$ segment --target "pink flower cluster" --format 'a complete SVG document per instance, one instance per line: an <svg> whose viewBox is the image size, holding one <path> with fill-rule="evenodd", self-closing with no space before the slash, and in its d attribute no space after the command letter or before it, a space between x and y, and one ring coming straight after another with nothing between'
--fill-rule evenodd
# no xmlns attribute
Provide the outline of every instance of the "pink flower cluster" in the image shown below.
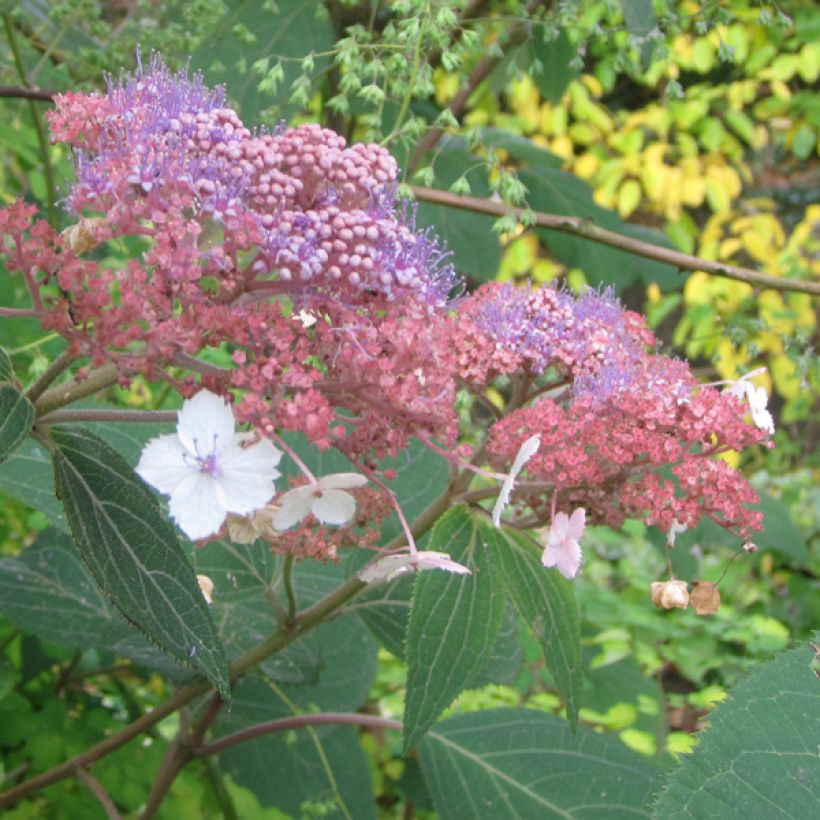
<svg viewBox="0 0 820 820"><path fill-rule="evenodd" d="M67 202L80 221L62 236L42 221L33 222L34 209L21 203L0 211L0 251L29 284L35 316L68 339L70 353L116 363L124 381L136 374L168 381L186 396L205 386L218 394L238 393L235 417L268 436L285 430L304 432L318 447L335 446L370 470L378 457L403 451L413 434L455 449L460 433L455 401L460 387L478 393L497 376L510 376L526 387L517 405L490 428L486 451L493 466L506 472L525 439L538 435L541 445L520 476L512 503L530 508L536 526L560 510L585 509L588 521L617 525L632 515L668 530L675 523L692 526L704 515L743 537L760 524L752 489L716 455L763 441L765 434L744 420L745 407L737 396L698 385L685 363L651 353L656 340L641 317L623 308L610 291L576 294L549 287L531 289L490 282L468 297L450 301L459 281L436 237L414 229L412 213L394 203L397 164L381 146L347 145L340 136L314 125L253 134L225 104L224 93L205 88L200 77L171 73L157 58L109 87L107 95L62 94L49 118L54 138L73 146L78 176ZM120 237L138 250L128 262L117 266L93 248ZM220 369L201 360L208 348L229 350L234 367ZM168 367L183 368L192 374L178 382Z"/></svg>
<svg viewBox="0 0 820 820"><path fill-rule="evenodd" d="M685 363L645 352L633 365L628 383L613 391L607 383L605 394L583 391L561 402L544 397L509 414L491 428L488 450L495 465L508 465L525 438L538 434L541 442L538 452L527 462L524 478L519 480L520 496L542 521L548 520L554 497L562 508L584 507L590 520L618 527L626 517L640 517L666 531L676 522L693 528L703 515L743 538L761 525L762 515L747 506L758 501L757 495L738 472L714 456L730 450L739 450L766 439L767 433L744 421L744 410L736 397L711 387L699 387ZM671 475L664 479L658 471L671 467Z"/></svg>

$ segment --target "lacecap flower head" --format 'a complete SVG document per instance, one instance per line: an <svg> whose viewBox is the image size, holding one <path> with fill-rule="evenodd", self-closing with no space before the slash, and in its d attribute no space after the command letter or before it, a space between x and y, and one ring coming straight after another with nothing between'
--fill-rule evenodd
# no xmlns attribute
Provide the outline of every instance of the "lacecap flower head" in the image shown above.
<svg viewBox="0 0 820 820"><path fill-rule="evenodd" d="M200 539L215 534L221 527L228 513L244 515L265 506L274 493L274 480L280 475L276 467L282 454L265 438L252 443L254 433L236 433L233 413L223 399L204 389L185 402L178 415L177 433L152 438L144 447L136 471L147 483L168 496L170 513L182 531L191 539Z"/></svg>

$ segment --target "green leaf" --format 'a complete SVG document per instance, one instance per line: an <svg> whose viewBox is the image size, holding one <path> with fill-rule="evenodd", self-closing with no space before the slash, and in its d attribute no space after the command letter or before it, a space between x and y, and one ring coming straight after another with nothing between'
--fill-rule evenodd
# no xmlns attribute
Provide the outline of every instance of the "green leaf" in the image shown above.
<svg viewBox="0 0 820 820"><path fill-rule="evenodd" d="M640 41L640 51L642 68L646 70L651 63L654 46L653 41L645 39L658 26L657 19L654 9L652 0L620 0L626 26L630 34Z"/></svg>
<svg viewBox="0 0 820 820"><path fill-rule="evenodd" d="M553 252L565 264L583 269L593 285L600 283L613 285L619 290L639 281L644 283L657 282L663 290L678 290L685 280L678 276L673 266L627 253L584 238L565 233L539 228L538 233ZM640 226L626 225L614 211L600 207L593 201L591 189L580 179L571 174L554 168L540 166L525 168L519 171L519 177L529 190L528 204L532 209L553 214L574 216L589 220L597 226L664 247L671 247L671 242L665 237Z"/></svg>
<svg viewBox="0 0 820 820"><path fill-rule="evenodd" d="M33 441L26 441L7 461L0 465L0 491L43 513L52 524L66 531L68 527L62 507L54 494L54 479L51 460L39 444ZM144 445L150 438L173 429L173 425L132 423L125 424L109 422L90 424L87 428L101 437L129 462L135 464ZM94 404L89 406L107 409L106 405Z"/></svg>
<svg viewBox="0 0 820 820"><path fill-rule="evenodd" d="M561 718L532 710L500 709L474 712L442 721L433 728L421 745L421 763L428 789L441 820L459 820L466 817L541 818L622 818L650 816L644 807L654 787L654 768L644 759L627 749L614 737L597 734L583 727L574 736Z"/></svg>
<svg viewBox="0 0 820 820"><path fill-rule="evenodd" d="M501 258L501 248L497 237L492 229L496 217L472 213L456 208L421 202L418 207L418 226L431 227L453 254L453 261L458 272L465 276L484 281L494 278L498 271ZM442 143L441 149L436 154L435 167L436 187L446 191L461 177L466 177L471 187L473 196L486 198L491 194L484 175L479 167L481 162L467 150L463 140L452 138Z"/></svg>
<svg viewBox="0 0 820 820"><path fill-rule="evenodd" d="M222 82L249 129L261 125L262 112L270 106L275 106L277 117L286 117L296 109L289 101L293 83L302 73L299 61L286 59L282 63L283 74L275 96L263 94L259 89L261 76L251 69L258 61L267 59L272 66L280 58L302 58L311 53L315 54L312 78L321 78L330 63L327 54L332 48L334 40L333 29L318 0L280 0L266 8L254 0L227 3L228 9L223 19L214 26L214 34L195 50L191 59L192 67L206 73L209 83Z"/></svg>
<svg viewBox="0 0 820 820"><path fill-rule="evenodd" d="M295 817L307 816L302 806L310 801L327 806L329 817L375 817L369 770L354 730L330 726L270 735L232 747L219 755L220 769L254 792L262 805L275 806ZM231 711L220 713L215 732L219 737L265 721L305 713L328 711L354 712L367 700L376 672L376 645L358 618L347 615L324 624L315 631L321 661L316 679L312 682L279 685L254 677L248 677L235 689ZM349 813L345 816L341 802Z"/></svg>
<svg viewBox="0 0 820 820"><path fill-rule="evenodd" d="M50 459L39 444L32 440L27 440L4 463L0 464L0 492L25 504L43 513L50 523L66 531L68 528L63 509L55 495L53 473Z"/></svg>
<svg viewBox="0 0 820 820"><path fill-rule="evenodd" d="M820 733L820 691L816 674L811 665L815 655L810 647L804 646L782 653L773 660L755 667L749 676L733 689L728 700L716 707L709 715L709 725L701 734L696 748L669 777L665 788L654 808L653 817L660 819L719 817L723 820L755 818L794 820L816 816L820 795L820 759L816 750Z"/></svg>
<svg viewBox="0 0 820 820"><path fill-rule="evenodd" d="M89 432L55 428L51 435L56 446L53 457L57 493L63 503L72 534L81 557L97 583L124 617L176 660L200 671L227 697L229 691L229 679L223 648L190 564L183 553L173 527L162 515L155 496L134 473L123 458L105 442Z"/></svg>
<svg viewBox="0 0 820 820"><path fill-rule="evenodd" d="M289 817L376 818L369 767L353 727L324 727L271 734L236 745L219 754L218 769L253 792L262 806L273 806L287 813ZM292 712L276 702L265 682L255 678L248 678L237 687L230 713L221 715L216 735L233 732L264 721L290 716Z"/></svg>
<svg viewBox="0 0 820 820"><path fill-rule="evenodd" d="M406 749L415 745L439 715L463 689L467 688L490 659L503 614L504 601L499 588L499 583L491 568L488 544L467 507L459 506L452 509L437 522L431 534L429 549L446 553L472 569L472 575L465 576L434 570L419 573L415 581L406 644L408 669L404 727Z"/></svg>
<svg viewBox="0 0 820 820"><path fill-rule="evenodd" d="M213 601L210 610L229 660L252 648L271 634L275 627L275 616L268 597L268 590L273 587L277 569L282 563L272 552L270 544L259 541L250 545L239 545L215 540L193 553L197 572L208 576L214 584ZM323 659L316 632L311 632L261 663L259 667L269 678L280 683L316 683L322 666ZM313 601L302 595L300 602L303 606ZM284 606L285 596L277 589L275 591ZM296 583L301 572L301 566L296 574Z"/></svg>
<svg viewBox="0 0 820 820"><path fill-rule="evenodd" d="M518 676L524 661L524 652L519 639L518 629L519 629L518 619L512 607L508 603L505 608L504 615L487 663L479 671L470 684L470 688L479 688L488 684L512 684Z"/></svg>
<svg viewBox="0 0 820 820"><path fill-rule="evenodd" d="M35 417L35 411L33 405L21 392L11 385L3 384L0 388L0 463L6 460L22 443L34 425Z"/></svg>
<svg viewBox="0 0 820 820"><path fill-rule="evenodd" d="M0 346L0 383L14 383L15 376L13 366L10 358L5 350Z"/></svg>
<svg viewBox="0 0 820 820"><path fill-rule="evenodd" d="M45 641L77 649L99 648L180 677L180 667L134 631L108 603L81 562L73 542L66 534L55 529L49 529L42 532L33 545L22 551L18 556L0 559L0 610L17 626Z"/></svg>
<svg viewBox="0 0 820 820"><path fill-rule="evenodd" d="M577 726L580 696L583 683L583 668L581 651L579 618L571 584L558 573L542 566L533 544L525 536L505 530L497 530L483 521L481 525L492 532L485 536L489 541L493 533L498 546L492 551L493 566L498 568L509 596L540 644L549 670L566 705L568 720L573 729Z"/></svg>
<svg viewBox="0 0 820 820"><path fill-rule="evenodd" d="M528 138L497 128L488 127L481 130L482 140L488 145L503 149L515 160L526 166L537 167L543 166L558 169L562 168L563 160L559 156L534 143Z"/></svg>
<svg viewBox="0 0 820 820"><path fill-rule="evenodd" d="M787 506L782 501L767 493L763 491L759 492L761 500L757 506L763 513L763 530L759 533L753 535L752 540L761 549L778 551L791 558L801 562L808 562L809 554L806 542L802 534L793 522Z"/></svg>
<svg viewBox="0 0 820 820"><path fill-rule="evenodd" d="M570 82L579 75L579 71L570 65L577 54L577 47L573 45L567 33L563 30L556 38L549 37L545 26L535 23L532 27L530 35L522 44L508 49L504 57L492 71L487 79L488 88L497 95L508 87L511 76L522 74L531 77L545 99L553 103L559 102ZM534 67L537 60L542 69L535 72Z"/></svg>

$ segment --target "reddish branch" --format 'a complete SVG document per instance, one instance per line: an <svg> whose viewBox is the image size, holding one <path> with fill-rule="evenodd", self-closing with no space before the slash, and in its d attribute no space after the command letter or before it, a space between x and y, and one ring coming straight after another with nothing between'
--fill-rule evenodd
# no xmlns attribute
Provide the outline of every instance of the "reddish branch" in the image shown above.
<svg viewBox="0 0 820 820"><path fill-rule="evenodd" d="M820 295L820 283L782 278L761 273L750 269L704 259L643 241L601 228L584 218L535 212L509 206L501 202L453 194L448 192L417 186L410 186L415 196L420 200L468 211L501 217L512 214L520 219L525 212L537 227L570 234L641 256L672 265L683 270L702 271L744 282L757 287L786 291L805 292L816 296Z"/></svg>
<svg viewBox="0 0 820 820"><path fill-rule="evenodd" d="M0 86L0 98L15 98L35 100L51 102L53 98L58 92L43 89L31 88L20 86Z"/></svg>
<svg viewBox="0 0 820 820"><path fill-rule="evenodd" d="M354 725L370 729L386 729L400 731L402 727L402 722L377 716L352 713L330 713L309 714L277 719L251 726L194 749L192 754L197 757L204 757L216 754L239 743L273 733L311 726L326 725Z"/></svg>

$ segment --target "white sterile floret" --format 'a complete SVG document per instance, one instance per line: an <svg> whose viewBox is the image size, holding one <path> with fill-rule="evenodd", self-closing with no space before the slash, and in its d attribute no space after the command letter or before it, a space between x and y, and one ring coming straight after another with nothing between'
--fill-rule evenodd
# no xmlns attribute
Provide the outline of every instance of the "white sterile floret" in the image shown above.
<svg viewBox="0 0 820 820"><path fill-rule="evenodd" d="M472 574L468 568L454 561L445 553L433 551L424 551L415 553L405 552L392 554L381 557L358 572L357 577L364 582L370 584L389 582L402 575L418 571L438 569L458 574Z"/></svg>
<svg viewBox="0 0 820 820"><path fill-rule="evenodd" d="M511 493L514 488L516 479L526 463L537 451L540 445L540 435L533 435L522 443L509 473L504 480L492 513L492 519L495 526L499 528L502 512L509 502Z"/></svg>
<svg viewBox="0 0 820 820"><path fill-rule="evenodd" d="M678 535L684 532L688 529L687 525L680 523L677 519L673 519L672 521L666 537L666 543L668 547L673 547L675 543L677 535Z"/></svg>
<svg viewBox="0 0 820 820"><path fill-rule="evenodd" d="M356 504L354 497L345 490L363 486L368 480L362 475L354 473L341 473L324 476L317 481L291 490L283 494L277 503L279 507L273 518L273 524L276 530L283 531L292 528L311 513L323 524L341 526L352 520L355 514Z"/></svg>
<svg viewBox="0 0 820 820"><path fill-rule="evenodd" d="M751 378L765 372L765 368L759 368L746 374L730 384L726 391L742 400L745 395L754 424L760 429L766 430L770 434L774 434L774 423L771 415L767 408L768 398L765 388L756 386L751 383Z"/></svg>
<svg viewBox="0 0 820 820"><path fill-rule="evenodd" d="M263 439L251 444L254 433L235 433L235 422L230 406L220 397L204 389L185 402L178 414L177 433L157 437L148 442L143 449L136 471L146 482L170 497L169 508L172 517L184 533L193 540L210 536L220 529L228 512L243 515L263 507L274 494L274 479L280 475L276 467L282 455L269 440Z"/></svg>

